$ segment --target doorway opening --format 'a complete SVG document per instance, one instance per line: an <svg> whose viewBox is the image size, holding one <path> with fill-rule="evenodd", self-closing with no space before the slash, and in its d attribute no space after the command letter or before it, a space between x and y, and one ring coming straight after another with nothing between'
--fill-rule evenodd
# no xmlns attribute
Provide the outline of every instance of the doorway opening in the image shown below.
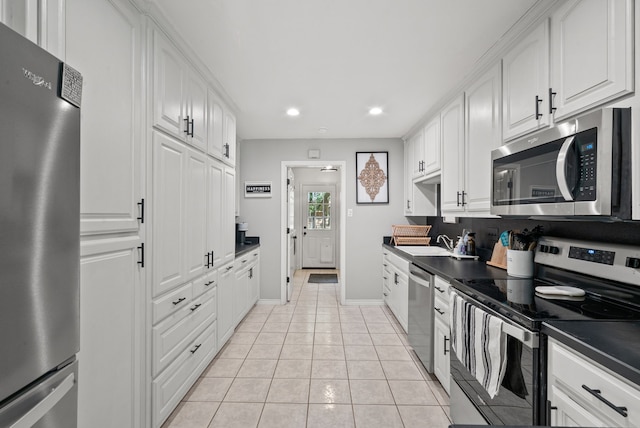
<svg viewBox="0 0 640 428"><path fill-rule="evenodd" d="M322 167L326 169L327 161L283 161L281 168L282 188L287 190L281 193L281 303L291 300L294 291L293 280L299 269L322 269L339 271L339 284L340 302L345 303L345 287L346 197L345 161L330 162L333 168L331 173L321 172Z"/></svg>

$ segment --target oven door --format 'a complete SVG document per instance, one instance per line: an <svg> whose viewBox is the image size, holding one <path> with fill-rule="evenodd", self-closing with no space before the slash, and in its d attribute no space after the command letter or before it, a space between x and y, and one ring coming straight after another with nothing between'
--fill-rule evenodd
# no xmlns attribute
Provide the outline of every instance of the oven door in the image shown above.
<svg viewBox="0 0 640 428"><path fill-rule="evenodd" d="M541 370L540 364L539 333L530 331L514 324L477 302L471 302L477 307L504 321L503 334L507 334L507 369L497 395L492 399L483 387L465 367L452 348L450 355L451 386L450 407L453 424L521 425L526 426L542 424L540 414L541 392L539 374ZM459 293L466 301L471 300Z"/></svg>

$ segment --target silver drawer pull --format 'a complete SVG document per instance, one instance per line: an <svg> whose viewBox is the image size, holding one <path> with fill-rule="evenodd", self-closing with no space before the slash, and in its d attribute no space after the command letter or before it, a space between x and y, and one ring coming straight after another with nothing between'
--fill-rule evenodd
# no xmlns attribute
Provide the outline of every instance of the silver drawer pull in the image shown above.
<svg viewBox="0 0 640 428"><path fill-rule="evenodd" d="M587 386L583 383L582 388L584 389L592 395L622 416L627 417L628 415L627 410L629 410L625 407L616 406L601 395L601 390L597 389L592 389Z"/></svg>

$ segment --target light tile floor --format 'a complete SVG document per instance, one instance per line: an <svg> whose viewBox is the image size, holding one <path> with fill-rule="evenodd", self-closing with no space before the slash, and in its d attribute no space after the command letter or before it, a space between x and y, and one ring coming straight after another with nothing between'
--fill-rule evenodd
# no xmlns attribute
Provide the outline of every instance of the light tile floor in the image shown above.
<svg viewBox="0 0 640 428"><path fill-rule="evenodd" d="M236 329L234 334L166 422L162 428L243 428L258 427L262 428L381 427L447 427L450 423L448 397L437 380L426 372L409 346L406 335L386 306L343 306L339 304L340 286L336 284L315 284L307 282L310 273L329 273L334 271L301 270L295 273L292 302L283 306L256 305Z"/></svg>

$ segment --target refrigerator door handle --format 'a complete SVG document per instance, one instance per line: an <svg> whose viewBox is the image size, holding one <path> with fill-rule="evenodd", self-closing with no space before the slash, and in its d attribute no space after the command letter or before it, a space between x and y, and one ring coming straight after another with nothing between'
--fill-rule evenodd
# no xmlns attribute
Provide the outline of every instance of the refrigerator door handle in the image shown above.
<svg viewBox="0 0 640 428"><path fill-rule="evenodd" d="M30 428L35 424L46 414L60 401L64 398L69 391L74 387L75 381L75 373L71 373L58 384L52 387L50 393L35 406L17 420L16 422L9 426L9 428Z"/></svg>

